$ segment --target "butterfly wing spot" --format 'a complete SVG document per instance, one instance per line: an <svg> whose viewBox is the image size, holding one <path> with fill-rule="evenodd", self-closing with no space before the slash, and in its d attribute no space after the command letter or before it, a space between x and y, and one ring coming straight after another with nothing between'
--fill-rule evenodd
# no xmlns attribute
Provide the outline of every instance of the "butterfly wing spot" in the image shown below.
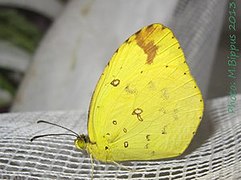
<svg viewBox="0 0 241 180"><path fill-rule="evenodd" d="M164 126L161 132L161 134L164 134L162 135L167 134L166 130L166 126Z"/></svg>
<svg viewBox="0 0 241 180"><path fill-rule="evenodd" d="M105 150L108 150L110 148L107 146L105 146Z"/></svg>
<svg viewBox="0 0 241 180"><path fill-rule="evenodd" d="M112 121L113 125L117 125L117 121L115 120Z"/></svg>
<svg viewBox="0 0 241 180"><path fill-rule="evenodd" d="M142 117L139 115L137 115L137 117L139 121L143 121Z"/></svg>
<svg viewBox="0 0 241 180"><path fill-rule="evenodd" d="M118 79L114 79L110 84L114 86L115 87L119 85L120 84L120 80Z"/></svg>
<svg viewBox="0 0 241 180"><path fill-rule="evenodd" d="M140 108L136 108L132 113L132 115L139 115L144 111Z"/></svg>
<svg viewBox="0 0 241 180"><path fill-rule="evenodd" d="M174 120L177 120L178 118L178 114L177 116L178 112L178 109L175 109L173 110L174 114L173 113Z"/></svg>
<svg viewBox="0 0 241 180"><path fill-rule="evenodd" d="M166 113L165 107L164 109L163 107L159 109L159 112L163 114L167 114Z"/></svg>
<svg viewBox="0 0 241 180"><path fill-rule="evenodd" d="M149 89L154 90L156 89L155 83L152 81L151 80L148 84Z"/></svg>
<svg viewBox="0 0 241 180"><path fill-rule="evenodd" d="M124 147L127 148L128 146L128 141L125 141L124 143Z"/></svg>
<svg viewBox="0 0 241 180"><path fill-rule="evenodd" d="M105 133L107 134L103 135L103 138L107 138L107 140L110 136L110 133Z"/></svg>
<svg viewBox="0 0 241 180"><path fill-rule="evenodd" d="M119 50L119 49L120 48L116 49L115 54L117 54Z"/></svg>
<svg viewBox="0 0 241 180"><path fill-rule="evenodd" d="M167 90L168 89L164 88L161 90L162 98L165 100L169 99L169 95Z"/></svg>
<svg viewBox="0 0 241 180"><path fill-rule="evenodd" d="M153 63L153 59L155 58L158 48L154 43L154 41L148 41L148 43L146 42L145 37L146 37L156 28L153 26L149 26L148 28L144 29L141 31L136 33L136 37L135 38L137 42L137 45L141 48L142 48L144 52L147 56L146 64L147 62L147 64L151 64Z"/></svg>
<svg viewBox="0 0 241 180"><path fill-rule="evenodd" d="M144 111L140 108L136 108L132 113L132 115L136 115L138 120L140 121L144 121L143 120L141 116L141 113Z"/></svg>
<svg viewBox="0 0 241 180"><path fill-rule="evenodd" d="M125 128L123 128L123 132L126 133L127 133L127 129Z"/></svg>
<svg viewBox="0 0 241 180"><path fill-rule="evenodd" d="M149 141L150 141L150 135L148 135L150 134L146 135L146 140Z"/></svg>
<svg viewBox="0 0 241 180"><path fill-rule="evenodd" d="M109 143L111 142L111 136L109 132L107 133L102 137Z"/></svg>
<svg viewBox="0 0 241 180"><path fill-rule="evenodd" d="M148 143L143 147L146 149L148 149L149 143Z"/></svg>
<svg viewBox="0 0 241 180"><path fill-rule="evenodd" d="M126 39L124 43L129 44L131 42L129 37L128 39Z"/></svg>
<svg viewBox="0 0 241 180"><path fill-rule="evenodd" d="M137 92L135 88L130 88L130 86L128 84L125 88L125 91L130 94L135 94Z"/></svg>

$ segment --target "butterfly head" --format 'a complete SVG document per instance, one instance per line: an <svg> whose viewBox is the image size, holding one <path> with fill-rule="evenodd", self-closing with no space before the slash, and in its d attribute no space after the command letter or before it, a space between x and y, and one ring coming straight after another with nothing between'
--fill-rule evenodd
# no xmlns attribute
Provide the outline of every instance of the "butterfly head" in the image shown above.
<svg viewBox="0 0 241 180"><path fill-rule="evenodd" d="M87 136L82 134L83 135L79 135L75 140L74 143L76 148L81 150L86 149L87 144L89 141Z"/></svg>
<svg viewBox="0 0 241 180"><path fill-rule="evenodd" d="M40 120L36 122L39 123L43 123L48 124L59 127L66 130L70 132L71 133L63 133L51 134L53 133L49 134L44 134L35 136L29 140L32 141L36 139L48 136L59 136L64 135L71 136L75 136L76 138L74 142L75 145L77 149L82 149L80 150L86 149L86 147L89 142L89 137L85 135L80 135L72 130L70 129L57 124L53 123L43 120Z"/></svg>

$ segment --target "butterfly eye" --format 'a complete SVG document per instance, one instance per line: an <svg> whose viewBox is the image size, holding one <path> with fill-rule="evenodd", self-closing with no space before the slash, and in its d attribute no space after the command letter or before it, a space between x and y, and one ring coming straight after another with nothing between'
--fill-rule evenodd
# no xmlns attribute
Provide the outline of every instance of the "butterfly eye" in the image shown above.
<svg viewBox="0 0 241 180"><path fill-rule="evenodd" d="M86 149L86 143L83 138L78 137L75 141L74 143L76 148L82 150L82 149Z"/></svg>

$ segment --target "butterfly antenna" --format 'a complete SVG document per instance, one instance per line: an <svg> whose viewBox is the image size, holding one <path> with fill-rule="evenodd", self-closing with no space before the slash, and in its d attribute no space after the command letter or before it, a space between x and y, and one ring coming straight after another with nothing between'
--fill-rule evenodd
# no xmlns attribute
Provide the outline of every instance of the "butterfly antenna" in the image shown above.
<svg viewBox="0 0 241 180"><path fill-rule="evenodd" d="M48 124L59 127L68 131L72 133L72 134L63 133L53 134L47 134L34 136L34 137L29 140L32 141L38 138L49 136L53 136L66 135L72 136L79 137L79 134L78 134L72 130L57 124L53 123L43 120L38 120L37 123L43 123Z"/></svg>
<svg viewBox="0 0 241 180"><path fill-rule="evenodd" d="M75 136L76 138L76 135L74 134L68 134L61 133L57 134L47 134L34 136L34 137L30 139L31 142L36 139L39 138L45 137L48 136L59 136L64 135L71 136Z"/></svg>
<svg viewBox="0 0 241 180"><path fill-rule="evenodd" d="M38 120L37 123L44 123L59 127L73 133L73 135L74 133L76 137L79 137L79 134L70 129L57 124L53 123L43 120Z"/></svg>

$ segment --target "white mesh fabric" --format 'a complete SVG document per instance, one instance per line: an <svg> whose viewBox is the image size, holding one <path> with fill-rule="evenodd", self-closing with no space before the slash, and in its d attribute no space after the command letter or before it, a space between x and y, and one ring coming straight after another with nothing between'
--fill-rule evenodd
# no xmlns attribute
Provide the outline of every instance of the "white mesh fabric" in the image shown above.
<svg viewBox="0 0 241 180"><path fill-rule="evenodd" d="M1 115L0 118L1 125L0 138L0 179L11 179L15 178L32 179L87 179L91 178L91 163L88 155L75 149L73 142L74 138L66 137L42 138L30 143L29 139L35 135L47 133L56 133L65 132L65 130L45 124L36 124L36 119L42 119L63 125L81 133L86 132L86 114L79 112L57 112L53 113L47 112L41 113L16 113ZM98 179L181 179L241 179L241 94L237 102L237 113L231 116L227 111L227 97L215 99L206 103L206 112L204 118L198 131L190 146L181 157L166 160L135 162L123 163L127 167L137 169L142 169L142 171L131 172L115 165L102 163L95 161L94 170L94 177Z"/></svg>

